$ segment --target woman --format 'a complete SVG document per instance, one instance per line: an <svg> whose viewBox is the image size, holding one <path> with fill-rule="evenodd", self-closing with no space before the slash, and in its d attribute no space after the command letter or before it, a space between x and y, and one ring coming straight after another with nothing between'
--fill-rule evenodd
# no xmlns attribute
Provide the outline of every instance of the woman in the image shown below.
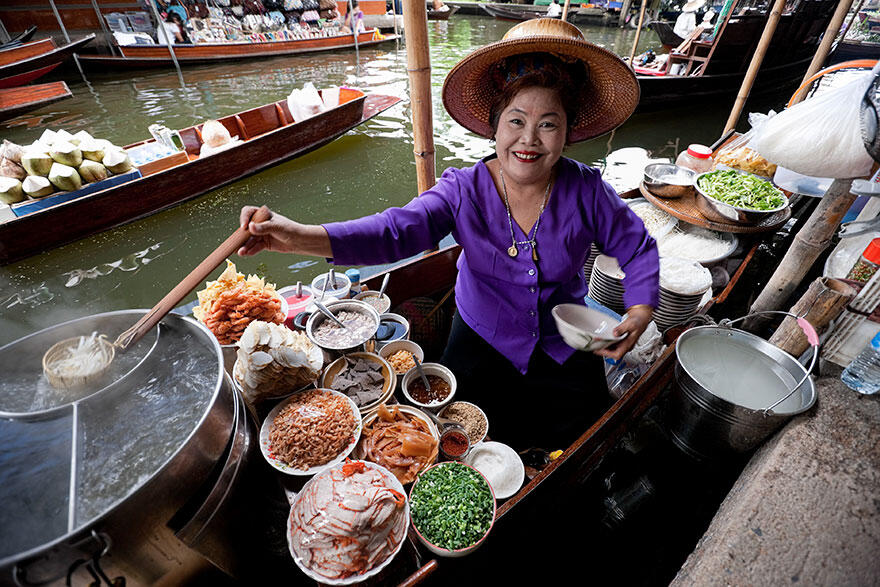
<svg viewBox="0 0 880 587"><path fill-rule="evenodd" d="M341 32L346 33L350 33L354 31L360 33L366 30L363 21L364 15L363 11L359 8L358 0L353 0L350 5L350 10L347 11Z"/></svg>
<svg viewBox="0 0 880 587"><path fill-rule="evenodd" d="M336 264L379 264L410 256L435 245L450 231L463 249L456 287L457 311L443 361L456 375L461 399L470 399L486 410L494 438L521 448L532 445L563 449L589 426L608 403L603 362L596 354L576 353L561 340L550 312L557 303L582 303L587 290L582 271L591 243L618 259L624 270L628 318L614 330L627 338L598 354L617 360L632 347L649 322L658 298L658 257L655 244L640 221L601 178L598 171L561 156L564 144L598 136L618 126L632 113L638 101L638 84L628 67L614 54L584 41L578 28L559 20L542 19L518 24L500 41L470 54L449 73L443 89L443 103L456 122L496 142L496 154L467 169L448 169L438 184L404 206L353 221L314 226L301 225L276 214L264 223L248 223L255 207L242 209L242 223L254 235L238 253L247 256L264 249L332 257Z"/></svg>

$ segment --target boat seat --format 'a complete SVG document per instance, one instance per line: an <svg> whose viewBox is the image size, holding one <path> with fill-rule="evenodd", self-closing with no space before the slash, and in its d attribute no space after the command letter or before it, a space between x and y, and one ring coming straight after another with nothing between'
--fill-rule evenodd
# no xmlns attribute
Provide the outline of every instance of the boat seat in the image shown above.
<svg viewBox="0 0 880 587"><path fill-rule="evenodd" d="M240 113L239 117L243 124L246 131L246 136L241 136L242 139L249 139L266 133L285 125L281 119L274 103L256 108Z"/></svg>

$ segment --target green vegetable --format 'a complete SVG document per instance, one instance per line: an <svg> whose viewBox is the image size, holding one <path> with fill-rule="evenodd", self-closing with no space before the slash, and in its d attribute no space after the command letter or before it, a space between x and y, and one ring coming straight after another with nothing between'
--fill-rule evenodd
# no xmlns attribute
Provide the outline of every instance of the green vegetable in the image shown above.
<svg viewBox="0 0 880 587"><path fill-rule="evenodd" d="M448 462L434 467L423 473L416 482L411 496L410 509L415 528L431 543L439 547L451 550L457 550L476 544L488 531L494 518L494 501L488 484L478 472L460 463Z"/></svg>
<svg viewBox="0 0 880 587"><path fill-rule="evenodd" d="M698 181L698 186L703 193L716 200L736 207L757 210L772 210L783 207L787 200L772 184L753 175L740 173L732 170L717 170L704 174Z"/></svg>

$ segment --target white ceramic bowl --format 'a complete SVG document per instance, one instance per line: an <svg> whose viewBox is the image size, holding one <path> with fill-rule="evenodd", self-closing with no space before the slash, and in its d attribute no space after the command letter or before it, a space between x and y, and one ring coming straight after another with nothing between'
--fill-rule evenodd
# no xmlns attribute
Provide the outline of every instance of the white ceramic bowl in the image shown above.
<svg viewBox="0 0 880 587"><path fill-rule="evenodd" d="M505 499L514 495L519 491L525 478L525 469L521 458L514 449L507 445L497 442L491 441L475 446L464 460L465 464L473 467L482 473L488 480L497 499ZM480 468L480 463L485 463L487 459L493 459L507 467L513 469L513 475L507 483L500 485L497 481L494 485L491 480Z"/></svg>
<svg viewBox="0 0 880 587"><path fill-rule="evenodd" d="M419 375L418 369L414 368L408 371L404 376L402 383L402 387L403 393L407 401L420 408L431 410L436 410L444 407L451 402L456 392L457 384L455 376L449 369L442 365L437 363L422 363L422 369L426 375L433 375L443 378L450 386L450 392L444 400L428 404L421 403L413 399L409 392L409 386Z"/></svg>
<svg viewBox="0 0 880 587"><path fill-rule="evenodd" d="M464 548L456 550L451 550L437 546L427 540L417 528L414 521L412 521L412 526L420 542L433 553L439 556L451 558L456 558L465 556L473 552L483 544L493 528L497 513L497 503L491 485L481 473L475 469L457 461L450 462L442 462L427 468L411 487L409 496L411 501L413 493L418 485L419 481L425 473L436 467L453 466L458 466L467 467L475 471L486 483L492 493L493 509L492 521L488 529L482 537L474 544Z"/></svg>
<svg viewBox="0 0 880 587"><path fill-rule="evenodd" d="M577 350L588 351L593 351L605 348L616 342L624 339L626 335L618 336L613 336L613 330L620 322L598 310L577 304L567 303L555 306L551 311L559 331L565 343Z"/></svg>
<svg viewBox="0 0 880 587"><path fill-rule="evenodd" d="M344 398L349 404L354 415L356 423L351 440L341 452L333 459L326 463L303 470L292 467L271 455L269 436L272 428L274 419L284 406L291 402L299 394L295 394L281 402L272 409L264 420L260 430L260 448L264 458L273 468L284 473L295 476L309 476L314 475L340 464L349 456L359 441L362 429L362 420L358 408L353 401L344 394L334 390L324 389L318 391L326 391Z"/></svg>
<svg viewBox="0 0 880 587"><path fill-rule="evenodd" d="M286 537L290 554L297 565L307 576L319 584L336 586L357 584L376 575L384 569L395 557L400 551L406 541L406 530L410 524L409 498L406 501L404 514L406 521L400 534L396 548L386 559L364 573L347 577L343 579L331 579L319 574L308 567L305 563L296 553L291 542L292 531L291 522L294 510L299 501L298 497L291 506L286 525ZM368 461L362 461L367 468L375 469L381 472L387 481L387 486L403 495L406 495L404 488L391 472L379 465ZM302 497L318 475L307 481L297 495ZM321 474L329 474L328 471ZM343 466L340 462L339 467Z"/></svg>
<svg viewBox="0 0 880 587"><path fill-rule="evenodd" d="M424 350L416 343L409 340L398 340L387 343L379 350L378 355L388 361L392 355L401 350L404 350L411 353L422 363L424 362ZM405 373L398 373L398 383L402 385L402 380Z"/></svg>

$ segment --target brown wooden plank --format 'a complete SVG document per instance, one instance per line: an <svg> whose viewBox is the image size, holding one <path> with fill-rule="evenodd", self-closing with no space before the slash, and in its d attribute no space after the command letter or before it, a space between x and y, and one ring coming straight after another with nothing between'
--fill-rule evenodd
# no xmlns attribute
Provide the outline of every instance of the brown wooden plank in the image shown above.
<svg viewBox="0 0 880 587"><path fill-rule="evenodd" d="M57 81L51 83L0 89L0 119L5 119L52 103L73 96L65 82Z"/></svg>
<svg viewBox="0 0 880 587"><path fill-rule="evenodd" d="M44 54L56 49L56 45L52 39L48 38L0 50L0 66L5 65Z"/></svg>
<svg viewBox="0 0 880 587"><path fill-rule="evenodd" d="M39 54L9 62L4 64L0 64L0 87L7 87L24 84L35 76L21 78L29 72L40 71L46 73L68 58L72 56L75 51L89 43L95 38L95 34L91 34L58 48L52 48Z"/></svg>

